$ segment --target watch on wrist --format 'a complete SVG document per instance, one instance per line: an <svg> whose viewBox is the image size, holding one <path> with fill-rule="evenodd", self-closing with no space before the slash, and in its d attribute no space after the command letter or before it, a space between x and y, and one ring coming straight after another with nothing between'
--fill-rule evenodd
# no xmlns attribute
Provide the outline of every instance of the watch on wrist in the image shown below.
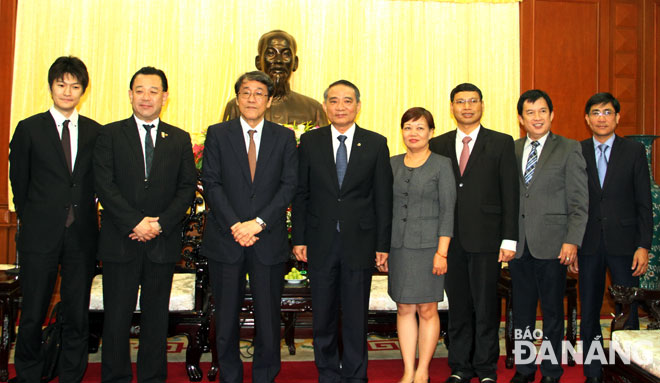
<svg viewBox="0 0 660 383"><path fill-rule="evenodd" d="M261 226L262 230L266 228L266 224L260 217L256 217L255 219L256 223L257 223Z"/></svg>

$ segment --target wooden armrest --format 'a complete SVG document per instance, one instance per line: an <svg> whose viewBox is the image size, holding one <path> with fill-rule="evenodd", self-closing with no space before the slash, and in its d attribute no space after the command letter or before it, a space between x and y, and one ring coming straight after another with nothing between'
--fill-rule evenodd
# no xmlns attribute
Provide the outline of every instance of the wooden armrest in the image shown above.
<svg viewBox="0 0 660 383"><path fill-rule="evenodd" d="M611 331L622 330L630 314L631 306L633 302L638 302L641 307L652 317L652 322L648 325L648 329L660 329L660 291L645 289L637 287L628 287L617 285L611 285L609 289L614 301L622 305L622 312L615 316L612 322Z"/></svg>

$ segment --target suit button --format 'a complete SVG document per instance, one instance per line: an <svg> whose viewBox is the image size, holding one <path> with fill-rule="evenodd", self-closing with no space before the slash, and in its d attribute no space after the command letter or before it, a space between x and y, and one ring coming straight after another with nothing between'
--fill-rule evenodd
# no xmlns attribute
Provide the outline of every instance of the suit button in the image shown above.
<svg viewBox="0 0 660 383"><path fill-rule="evenodd" d="M78 204L74 204L73 207L76 208L78 207Z"/></svg>
<svg viewBox="0 0 660 383"><path fill-rule="evenodd" d="M254 195L253 193L250 197L251 199L255 199L256 197L255 193Z"/></svg>
<svg viewBox="0 0 660 383"><path fill-rule="evenodd" d="M143 215L145 213L143 209L140 210L140 211Z"/></svg>
<svg viewBox="0 0 660 383"><path fill-rule="evenodd" d="M525 218L525 214L523 214L521 215L523 219Z"/></svg>
<svg viewBox="0 0 660 383"><path fill-rule="evenodd" d="M411 180L407 179L403 182L409 183L410 181Z"/></svg>
<svg viewBox="0 0 660 383"><path fill-rule="evenodd" d="M403 196L408 196L408 193L406 192L402 193L405 195Z"/></svg>
<svg viewBox="0 0 660 383"><path fill-rule="evenodd" d="M338 197L337 202L342 202L342 200L343 199L339 198Z"/></svg>
<svg viewBox="0 0 660 383"><path fill-rule="evenodd" d="M525 197L528 198L529 198L529 194L525 194Z"/></svg>
<svg viewBox="0 0 660 383"><path fill-rule="evenodd" d="M403 208L407 208L407 205L405 204L404 203Z"/></svg>
<svg viewBox="0 0 660 383"><path fill-rule="evenodd" d="M74 182L73 184L72 182L71 187L76 187L77 186Z"/></svg>
<svg viewBox="0 0 660 383"><path fill-rule="evenodd" d="M408 220L405 218L403 218L402 221L405 222Z"/></svg>

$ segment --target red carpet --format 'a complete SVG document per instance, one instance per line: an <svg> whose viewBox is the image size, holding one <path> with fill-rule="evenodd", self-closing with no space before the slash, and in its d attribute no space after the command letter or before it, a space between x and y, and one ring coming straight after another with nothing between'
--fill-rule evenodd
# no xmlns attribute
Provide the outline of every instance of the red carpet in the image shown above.
<svg viewBox="0 0 660 383"><path fill-rule="evenodd" d="M318 377L314 363L310 361L303 362L282 362L282 369L277 379L277 383L305 383L316 382ZM391 383L398 382L403 370L403 366L400 359L392 360L375 360L369 361L368 375L370 383ZM443 383L450 373L446 358L435 358L431 364L431 381L435 383ZM184 363L168 363L168 382L175 383L181 383L188 382ZM573 367L564 366L564 374L561 380L562 383L582 383L584 379L581 366L577 365ZM83 382L88 383L100 383L100 363L90 363ZM506 369L504 365L504 357L500 357L498 365L498 381L508 383L514 373L513 369ZM245 372L244 377L244 382L251 382L251 363L244 363ZM209 370L210 362L200 364L204 374ZM9 364L10 377L14 376L13 364ZM537 382L540 378L540 373L537 371ZM209 382L205 375L203 382ZM477 382L476 377L472 382Z"/></svg>

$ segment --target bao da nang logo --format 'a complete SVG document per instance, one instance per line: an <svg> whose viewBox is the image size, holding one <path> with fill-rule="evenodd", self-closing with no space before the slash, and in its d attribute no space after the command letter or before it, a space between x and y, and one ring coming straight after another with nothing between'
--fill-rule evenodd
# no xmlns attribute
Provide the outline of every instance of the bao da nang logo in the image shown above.
<svg viewBox="0 0 660 383"><path fill-rule="evenodd" d="M540 364L544 361L559 365L558 355L561 355L561 364L567 364L569 354L577 364L590 364L597 360L602 364L614 364L617 355L624 364L630 364L632 360L639 364L647 365L653 363L653 354L651 350L653 343L649 340L637 340L630 345L622 346L615 342L610 342L609 351L604 350L600 337L594 340L588 350L584 350L582 340L576 342L576 348L567 340L561 341L561 353L556 353L548 339L543 337L543 332L539 329L531 330L527 327L524 331L518 328L514 332L514 364L527 364L531 363ZM537 351L537 344L540 340L540 344Z"/></svg>

